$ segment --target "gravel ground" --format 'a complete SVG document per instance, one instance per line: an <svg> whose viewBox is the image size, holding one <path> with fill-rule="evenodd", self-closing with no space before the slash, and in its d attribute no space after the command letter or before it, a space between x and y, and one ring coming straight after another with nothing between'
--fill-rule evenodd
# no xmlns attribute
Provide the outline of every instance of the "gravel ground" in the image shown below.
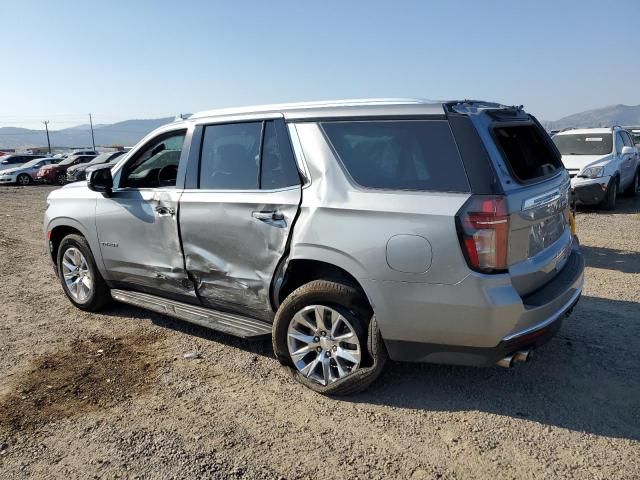
<svg viewBox="0 0 640 480"><path fill-rule="evenodd" d="M322 397L298 385L274 360L269 343L249 343L128 306L118 305L101 314L88 314L74 308L65 298L48 261L41 223L49 187L0 188L0 415L0 479L31 478L367 478L453 479L472 478L566 478L621 479L640 478L640 200L621 199L615 214L582 210L578 216L578 230L588 262L585 293L574 313L551 342L541 349L531 363L508 370L391 363L379 381L365 393L339 400ZM198 352L202 358L184 359L186 352Z"/></svg>

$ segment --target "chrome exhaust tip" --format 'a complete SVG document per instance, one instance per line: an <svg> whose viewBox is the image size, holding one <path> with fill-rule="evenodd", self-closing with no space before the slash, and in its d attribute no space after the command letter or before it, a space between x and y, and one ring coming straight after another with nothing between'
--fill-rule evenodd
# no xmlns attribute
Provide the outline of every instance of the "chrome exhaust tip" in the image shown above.
<svg viewBox="0 0 640 480"><path fill-rule="evenodd" d="M512 368L514 359L513 355L510 355L503 358L497 362L497 365L504 368Z"/></svg>
<svg viewBox="0 0 640 480"><path fill-rule="evenodd" d="M517 351L513 356L513 360L517 362L527 362L531 360L533 356L533 350L524 350L522 351Z"/></svg>

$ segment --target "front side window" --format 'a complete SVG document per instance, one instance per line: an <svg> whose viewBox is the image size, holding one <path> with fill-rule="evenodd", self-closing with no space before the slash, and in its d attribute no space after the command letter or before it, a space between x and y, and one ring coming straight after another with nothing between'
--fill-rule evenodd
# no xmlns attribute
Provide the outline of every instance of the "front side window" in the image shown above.
<svg viewBox="0 0 640 480"><path fill-rule="evenodd" d="M125 165L120 183L120 187L141 188L171 187L176 185L178 167L186 132L184 130L177 132L171 132L151 141L138 155Z"/></svg>
<svg viewBox="0 0 640 480"><path fill-rule="evenodd" d="M555 135L552 139L558 149L562 155L605 155L612 152L612 135L608 133L594 134L596 133L590 133L586 134L565 134Z"/></svg>
<svg viewBox="0 0 640 480"><path fill-rule="evenodd" d="M470 189L462 162L447 122L438 120L383 120L381 121L354 121L322 123L322 127L346 169L355 182L365 187L385 189L466 192Z"/></svg>

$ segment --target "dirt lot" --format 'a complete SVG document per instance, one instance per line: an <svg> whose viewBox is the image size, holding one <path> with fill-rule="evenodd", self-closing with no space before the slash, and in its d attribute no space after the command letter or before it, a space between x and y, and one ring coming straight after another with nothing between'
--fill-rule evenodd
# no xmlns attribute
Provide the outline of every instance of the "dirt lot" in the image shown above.
<svg viewBox="0 0 640 480"><path fill-rule="evenodd" d="M539 351L532 363L510 370L461 368L431 365L391 364L376 385L363 394L340 400L321 397L296 384L274 359L269 344L244 342L142 310L118 305L99 315L80 312L66 300L50 266L45 250L41 222L49 187L3 187L0 192L0 478L288 478L510 478L574 478L619 479L640 478L640 200L622 199L616 214L581 210L577 225L588 263L586 289L582 300L557 337ZM185 352L200 352L202 359L184 360Z"/></svg>

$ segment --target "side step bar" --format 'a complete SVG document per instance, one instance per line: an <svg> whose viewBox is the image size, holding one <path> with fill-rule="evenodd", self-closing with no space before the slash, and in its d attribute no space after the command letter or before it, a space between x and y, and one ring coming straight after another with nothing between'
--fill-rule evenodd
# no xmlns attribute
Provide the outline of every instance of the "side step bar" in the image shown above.
<svg viewBox="0 0 640 480"><path fill-rule="evenodd" d="M115 300L164 314L214 330L242 338L254 340L267 338L271 336L272 330L272 325L266 322L235 314L227 313L192 305L144 293L115 289L111 289L111 295Z"/></svg>

